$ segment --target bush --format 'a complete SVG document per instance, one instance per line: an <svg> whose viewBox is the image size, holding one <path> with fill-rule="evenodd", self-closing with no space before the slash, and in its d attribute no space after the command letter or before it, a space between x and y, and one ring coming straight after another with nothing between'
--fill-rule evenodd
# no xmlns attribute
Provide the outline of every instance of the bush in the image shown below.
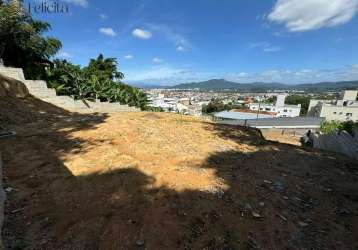
<svg viewBox="0 0 358 250"><path fill-rule="evenodd" d="M325 134L329 134L331 133L343 131L343 130L346 131L353 136L354 129L357 128L358 128L358 122L348 121L344 122L336 121L325 121L321 123L320 131Z"/></svg>
<svg viewBox="0 0 358 250"><path fill-rule="evenodd" d="M336 132L341 130L341 122L337 121L325 121L321 123L320 132L325 133L323 134L328 134Z"/></svg>
<svg viewBox="0 0 358 250"><path fill-rule="evenodd" d="M343 123L342 124L342 130L345 130L346 131L353 136L354 136L354 130L357 129L358 129L358 122L348 121Z"/></svg>
<svg viewBox="0 0 358 250"><path fill-rule="evenodd" d="M221 100L215 99L214 99L210 101L208 105L203 105L202 108L202 112L205 114L209 114L217 112L219 112L227 110L238 109L242 108L242 106L240 105L236 105L232 103L224 104Z"/></svg>

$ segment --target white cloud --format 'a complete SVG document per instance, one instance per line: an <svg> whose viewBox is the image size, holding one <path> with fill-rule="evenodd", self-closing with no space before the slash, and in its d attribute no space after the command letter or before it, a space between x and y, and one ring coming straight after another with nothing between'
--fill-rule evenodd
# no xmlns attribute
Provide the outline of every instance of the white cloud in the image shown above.
<svg viewBox="0 0 358 250"><path fill-rule="evenodd" d="M259 42L257 43L253 43L249 45L249 48L252 49L259 49L263 51L264 52L272 53L273 52L278 52L282 50L282 48L278 46L274 46L271 44L267 42Z"/></svg>
<svg viewBox="0 0 358 250"><path fill-rule="evenodd" d="M266 52L278 52L282 50L282 48L277 46L273 46L271 47L263 48L263 51Z"/></svg>
<svg viewBox="0 0 358 250"><path fill-rule="evenodd" d="M124 58L127 59L132 59L135 57L133 55L129 54L127 55L125 55Z"/></svg>
<svg viewBox="0 0 358 250"><path fill-rule="evenodd" d="M107 19L108 17L108 15L104 13L102 13L99 15L101 19Z"/></svg>
<svg viewBox="0 0 358 250"><path fill-rule="evenodd" d="M192 71L191 69L185 68L177 68L166 65L157 65L151 67L147 69L141 70L136 69L132 71L125 72L126 77L126 81L134 83L138 83L160 85L170 85L188 82L198 81L203 79L207 80L213 78L214 78L214 74L210 73Z"/></svg>
<svg viewBox="0 0 358 250"><path fill-rule="evenodd" d="M299 32L311 30L315 30L320 28L337 26L349 22L355 15L358 9L358 0L277 0L277 1L272 11L268 16L268 20L275 22L284 24L289 31L294 32Z"/></svg>
<svg viewBox="0 0 358 250"><path fill-rule="evenodd" d="M128 80L133 81L149 81L154 80L155 83L155 81L168 80L174 78L178 75L179 75L182 70L164 66L162 67L156 67L141 71L129 72L128 72L127 76Z"/></svg>
<svg viewBox="0 0 358 250"><path fill-rule="evenodd" d="M57 56L58 58L67 59L71 59L72 57L72 55L67 52L63 51L62 51L58 53Z"/></svg>
<svg viewBox="0 0 358 250"><path fill-rule="evenodd" d="M111 28L109 27L103 27L99 29L99 32L105 35L113 37L117 36L116 32Z"/></svg>
<svg viewBox="0 0 358 250"><path fill-rule="evenodd" d="M163 59L162 59L158 57L154 57L152 60L153 63L158 63L158 64L163 62Z"/></svg>
<svg viewBox="0 0 358 250"><path fill-rule="evenodd" d="M143 39L150 39L152 37L152 33L149 31L148 30L140 29L137 28L132 31L132 35L138 38Z"/></svg>
<svg viewBox="0 0 358 250"><path fill-rule="evenodd" d="M177 46L176 50L179 51L183 52L184 50L185 52L185 48L183 46L179 45L180 46Z"/></svg>
<svg viewBox="0 0 358 250"><path fill-rule="evenodd" d="M171 27L167 26L168 25L149 23L151 24L147 24L147 25L152 31L157 33L162 36L170 42L173 43L176 48L177 51L187 51L191 50L192 47L190 43L187 38L175 30Z"/></svg>
<svg viewBox="0 0 358 250"><path fill-rule="evenodd" d="M233 81L245 83L250 82L278 82L291 84L294 83L312 83L328 81L341 81L358 80L358 65L352 65L350 66L341 68L333 69L312 69L290 70L267 70L262 72L252 73L248 73L244 75L240 74L228 74L223 76L223 78Z"/></svg>
<svg viewBox="0 0 358 250"><path fill-rule="evenodd" d="M86 0L62 0L65 2L73 4L79 6L86 8L88 7L88 1Z"/></svg>

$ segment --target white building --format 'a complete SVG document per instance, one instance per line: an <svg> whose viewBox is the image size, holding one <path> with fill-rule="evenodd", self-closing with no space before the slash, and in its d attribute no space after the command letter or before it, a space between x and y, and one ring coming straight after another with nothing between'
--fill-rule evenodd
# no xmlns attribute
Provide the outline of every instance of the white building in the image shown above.
<svg viewBox="0 0 358 250"><path fill-rule="evenodd" d="M169 112L176 112L177 110L177 100L174 98L168 98L156 97L153 97L149 98L150 102L149 106L158 108L162 108L164 111Z"/></svg>
<svg viewBox="0 0 358 250"><path fill-rule="evenodd" d="M335 120L342 121L346 121L350 120L354 121L358 121L358 101L356 101L357 96L358 92L357 90L348 90L344 92L343 100L316 100L314 99L310 101L308 112L308 116L320 117L324 117L328 121Z"/></svg>
<svg viewBox="0 0 358 250"><path fill-rule="evenodd" d="M181 103L177 103L177 105L176 105L178 113L185 114L189 114L189 106L187 105L185 105Z"/></svg>
<svg viewBox="0 0 358 250"><path fill-rule="evenodd" d="M274 117L298 117L300 114L301 108L301 104L297 105L286 105L285 102L286 95L284 94L279 94L278 96L277 94L277 99L276 104L255 103L253 103L249 104L249 106L250 110L259 111L263 111L271 113Z"/></svg>

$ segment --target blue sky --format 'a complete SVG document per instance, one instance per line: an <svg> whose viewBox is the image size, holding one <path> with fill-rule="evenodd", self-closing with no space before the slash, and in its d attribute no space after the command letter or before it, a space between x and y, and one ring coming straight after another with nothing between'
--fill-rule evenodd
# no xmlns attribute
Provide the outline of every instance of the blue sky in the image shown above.
<svg viewBox="0 0 358 250"><path fill-rule="evenodd" d="M262 81L267 82L299 83L358 79L358 0L180 0L130 0L126 1L112 0L103 1L87 0L62 0L59 4L66 4L71 12L67 14L34 14L36 18L47 20L53 26L50 34L60 39L63 43L63 48L57 57L68 59L76 64L85 65L89 59L102 53L107 57L116 57L127 82L165 85L219 78L240 82ZM28 0L32 7L41 3L41 0Z"/></svg>

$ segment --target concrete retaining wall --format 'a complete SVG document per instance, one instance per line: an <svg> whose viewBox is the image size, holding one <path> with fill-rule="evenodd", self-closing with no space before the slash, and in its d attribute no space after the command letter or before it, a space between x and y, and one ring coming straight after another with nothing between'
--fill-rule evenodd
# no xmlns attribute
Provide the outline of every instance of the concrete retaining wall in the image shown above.
<svg viewBox="0 0 358 250"><path fill-rule="evenodd" d="M23 70L20 68L16 68L6 67L0 66L0 74L2 74L9 77L22 81L25 80L24 73L23 75Z"/></svg>
<svg viewBox="0 0 358 250"><path fill-rule="evenodd" d="M100 102L95 102L80 100L76 100L75 102L72 98L72 103L68 103L64 105L68 108L66 109L72 110L73 108L78 111L84 111L91 110L97 112L136 112L141 110L135 107L131 107L127 105L122 105L118 103ZM61 96L64 97L66 96Z"/></svg>
<svg viewBox="0 0 358 250"><path fill-rule="evenodd" d="M299 129L301 128L293 129L289 129L291 128L285 129L286 128L282 129L270 128L268 129L260 129L264 134L267 133L278 133L283 135L287 135L300 138L305 135L307 134L308 130L311 130L311 132L314 132L318 129Z"/></svg>
<svg viewBox="0 0 358 250"><path fill-rule="evenodd" d="M358 134L354 137L345 131L341 131L343 132L325 135L311 134L310 138L313 143L313 147L315 148L341 153L346 155L350 157L351 158L358 160Z"/></svg>

